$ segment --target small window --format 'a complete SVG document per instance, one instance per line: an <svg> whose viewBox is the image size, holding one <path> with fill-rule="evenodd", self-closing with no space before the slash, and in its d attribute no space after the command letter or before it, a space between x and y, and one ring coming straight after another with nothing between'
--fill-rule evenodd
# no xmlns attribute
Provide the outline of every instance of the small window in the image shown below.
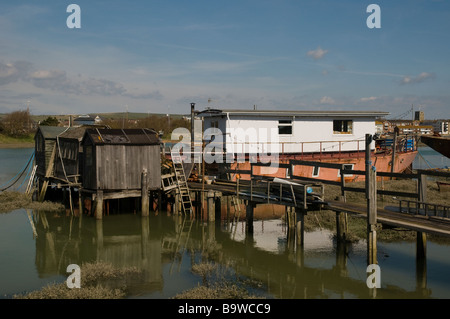
<svg viewBox="0 0 450 319"><path fill-rule="evenodd" d="M344 170L353 170L354 166L354 164L344 164L343 166ZM353 174L344 174L344 177L349 177L353 176ZM338 177L340 177L341 176L340 171L339 169L338 171Z"/></svg>
<svg viewBox="0 0 450 319"><path fill-rule="evenodd" d="M320 167L318 166L314 166L313 168L312 177L319 177L320 169Z"/></svg>
<svg viewBox="0 0 450 319"><path fill-rule="evenodd" d="M278 131L279 135L291 135L292 133L292 121L290 120L279 120L278 123Z"/></svg>
<svg viewBox="0 0 450 319"><path fill-rule="evenodd" d="M351 120L333 120L333 133L336 134L352 134L353 130L352 129L353 125L353 121Z"/></svg>

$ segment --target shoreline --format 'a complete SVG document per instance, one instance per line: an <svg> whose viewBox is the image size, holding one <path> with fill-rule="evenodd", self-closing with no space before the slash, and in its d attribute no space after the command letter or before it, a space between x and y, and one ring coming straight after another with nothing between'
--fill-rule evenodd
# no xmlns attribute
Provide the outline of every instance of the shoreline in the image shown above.
<svg viewBox="0 0 450 319"><path fill-rule="evenodd" d="M4 149L19 148L34 148L34 143L22 142L19 142L15 143L0 143L0 149Z"/></svg>

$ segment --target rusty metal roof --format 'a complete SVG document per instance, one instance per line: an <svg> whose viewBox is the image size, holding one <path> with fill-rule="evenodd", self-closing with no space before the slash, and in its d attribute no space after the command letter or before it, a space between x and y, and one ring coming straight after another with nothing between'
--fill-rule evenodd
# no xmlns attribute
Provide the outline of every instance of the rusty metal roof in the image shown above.
<svg viewBox="0 0 450 319"><path fill-rule="evenodd" d="M121 145L125 144L136 145L156 145L161 143L156 131L149 129L100 129L88 128L85 133L84 140L88 135L94 144L110 144Z"/></svg>

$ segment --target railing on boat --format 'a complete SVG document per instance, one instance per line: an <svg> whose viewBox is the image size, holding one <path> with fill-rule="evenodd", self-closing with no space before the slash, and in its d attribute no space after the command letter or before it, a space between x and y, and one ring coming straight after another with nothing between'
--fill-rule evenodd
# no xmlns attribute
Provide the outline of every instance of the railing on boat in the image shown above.
<svg viewBox="0 0 450 319"><path fill-rule="evenodd" d="M163 143L162 154L169 154L175 146L180 148L180 153L187 158L194 154L194 158L201 158L200 156L206 148L213 156L221 155L225 156L231 154L257 154L261 156L292 154L303 156L303 155L316 153L320 155L327 154L347 154L351 152L365 152L365 139L352 139L354 140L334 141L293 142L273 142L269 141L265 142L217 142L213 141L202 143L195 142L194 147L194 153L191 152L191 144L171 141ZM413 136L403 136L398 139L396 148L396 152L410 152L417 150L417 144ZM392 148L393 139L384 138L376 140L376 145L375 152L380 153L392 152Z"/></svg>

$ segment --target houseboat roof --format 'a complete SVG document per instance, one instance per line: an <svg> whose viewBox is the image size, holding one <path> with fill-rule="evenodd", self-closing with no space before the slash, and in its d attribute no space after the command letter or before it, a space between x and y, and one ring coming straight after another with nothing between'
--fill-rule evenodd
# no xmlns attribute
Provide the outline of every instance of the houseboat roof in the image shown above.
<svg viewBox="0 0 450 319"><path fill-rule="evenodd" d="M83 138L86 130L90 128L99 128L103 129L107 128L105 126L85 125L84 126L76 127L72 127L70 128L66 131L60 134L59 133L59 138L70 139L76 139L80 142Z"/></svg>
<svg viewBox="0 0 450 319"><path fill-rule="evenodd" d="M90 128L85 131L82 143L84 143L85 138L89 138L93 144L98 145L102 145L106 144L113 145L121 145L125 144L130 145L157 145L161 143L156 131L151 129L104 129Z"/></svg>
<svg viewBox="0 0 450 319"><path fill-rule="evenodd" d="M329 111L305 110L255 110L217 109L207 109L196 114L199 116L220 116L235 115L253 117L323 117L384 117L390 114L389 112L375 111L339 111L333 110Z"/></svg>
<svg viewBox="0 0 450 319"><path fill-rule="evenodd" d="M43 126L39 126L37 133L36 131L36 136L39 131L40 131L44 138L45 139L57 139L55 138L69 128L63 127L49 126L41 125Z"/></svg>

